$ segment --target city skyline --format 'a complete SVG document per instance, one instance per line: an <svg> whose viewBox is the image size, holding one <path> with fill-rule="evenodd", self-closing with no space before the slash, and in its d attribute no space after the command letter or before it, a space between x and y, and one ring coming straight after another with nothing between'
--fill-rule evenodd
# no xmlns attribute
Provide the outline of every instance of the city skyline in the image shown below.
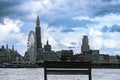
<svg viewBox="0 0 120 80"><path fill-rule="evenodd" d="M27 40L29 32L35 28L36 26L36 18L38 14L40 17L40 23L42 34L42 41L43 45L46 44L47 39L49 40L50 46L51 44L53 50L58 51L56 50L68 49L68 47L76 47L73 49L75 53L80 53L81 51L81 47L82 39L83 35L87 35L89 39L90 50L91 49L99 49L101 54L119 55L120 53L120 44L119 42L120 38L118 37L120 34L120 8L119 10L120 1L118 0L105 0L107 1L100 0L96 0L96 2L87 0L77 0L76 2L72 0L71 1L67 0L55 0L57 1L51 0L32 0L26 1L22 0L18 1L8 0L1 0L0 3L0 46L8 44L11 46L14 45L15 47L21 55L25 55L24 54L27 49Z"/></svg>

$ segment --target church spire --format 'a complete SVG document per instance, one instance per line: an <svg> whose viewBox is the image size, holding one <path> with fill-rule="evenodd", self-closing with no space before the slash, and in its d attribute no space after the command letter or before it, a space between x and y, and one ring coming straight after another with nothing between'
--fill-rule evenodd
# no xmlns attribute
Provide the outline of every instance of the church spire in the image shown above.
<svg viewBox="0 0 120 80"><path fill-rule="evenodd" d="M41 48L42 48L41 35L41 30L40 23L39 16L37 16L36 23L35 33L36 37L35 35L36 39L37 50Z"/></svg>
<svg viewBox="0 0 120 80"><path fill-rule="evenodd" d="M47 40L47 45L49 45L48 38Z"/></svg>
<svg viewBox="0 0 120 80"><path fill-rule="evenodd" d="M8 43L6 46L6 49L8 49Z"/></svg>
<svg viewBox="0 0 120 80"><path fill-rule="evenodd" d="M14 52L14 45L12 45L12 49Z"/></svg>
<svg viewBox="0 0 120 80"><path fill-rule="evenodd" d="M36 27L40 27L40 22L38 14L37 16L36 23Z"/></svg>

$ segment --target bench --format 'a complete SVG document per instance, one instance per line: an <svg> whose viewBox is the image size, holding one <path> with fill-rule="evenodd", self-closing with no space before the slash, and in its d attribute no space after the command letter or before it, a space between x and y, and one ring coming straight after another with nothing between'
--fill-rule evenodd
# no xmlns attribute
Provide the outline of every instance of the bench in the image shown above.
<svg viewBox="0 0 120 80"><path fill-rule="evenodd" d="M44 64L44 80L47 80L47 75L49 74L54 75L52 74L56 75L60 75L63 74L63 75L67 74L80 75L88 75L89 80L92 80L91 71L91 62L78 62L64 61L45 61Z"/></svg>

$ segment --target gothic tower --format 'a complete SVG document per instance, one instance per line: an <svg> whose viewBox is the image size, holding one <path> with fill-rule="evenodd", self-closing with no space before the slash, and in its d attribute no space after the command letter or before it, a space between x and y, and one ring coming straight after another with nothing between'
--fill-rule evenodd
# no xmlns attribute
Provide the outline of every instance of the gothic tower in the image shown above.
<svg viewBox="0 0 120 80"><path fill-rule="evenodd" d="M46 52L51 52L51 45L49 45L48 39L45 46L44 44L45 53Z"/></svg>
<svg viewBox="0 0 120 80"><path fill-rule="evenodd" d="M39 16L37 16L36 23L35 33L36 37L36 43L37 51L41 48L42 48L41 35L41 29L40 25Z"/></svg>
<svg viewBox="0 0 120 80"><path fill-rule="evenodd" d="M83 53L88 53L90 51L88 38L87 36L83 36L82 42L81 51Z"/></svg>

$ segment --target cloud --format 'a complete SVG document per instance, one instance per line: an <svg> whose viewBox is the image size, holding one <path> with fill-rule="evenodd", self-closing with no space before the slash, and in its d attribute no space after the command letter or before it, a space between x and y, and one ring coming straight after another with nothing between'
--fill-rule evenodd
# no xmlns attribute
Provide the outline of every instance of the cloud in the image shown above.
<svg viewBox="0 0 120 80"><path fill-rule="evenodd" d="M104 44L103 45L108 48L117 48L117 41L110 39L104 39Z"/></svg>
<svg viewBox="0 0 120 80"><path fill-rule="evenodd" d="M100 50L100 54L108 54L115 55L119 53L115 53L117 52L115 51L120 49L119 44L120 46L119 42L120 38L118 37L120 34L120 33L113 32L109 30L112 30L112 26L114 22L117 25L119 25L120 22L119 21L120 16L118 15L112 14L104 16L102 17L90 18L82 17L84 18L79 17L75 18L79 21L80 20L86 20L95 21L99 22L96 24L92 24L87 27L68 27L64 26L66 27L50 26L48 23L48 27L50 30L48 33L53 39L55 41L56 45L54 45L53 50L65 49L69 49L66 47L72 46L76 48L73 49L75 53L80 53L81 44L83 35L88 35L90 47L92 49L96 49ZM71 29L75 31L71 33L70 33L68 32L69 33L60 32L65 29ZM105 26L106 24L107 26L107 28L105 32L101 31Z"/></svg>
<svg viewBox="0 0 120 80"><path fill-rule="evenodd" d="M85 20L76 20L68 18L60 18L62 19L57 19L56 21L49 24L49 26L53 26L64 27L88 27L88 25L92 24L96 24L96 22L95 21Z"/></svg>
<svg viewBox="0 0 120 80"><path fill-rule="evenodd" d="M115 24L115 25L110 26L110 27L106 26L105 25L102 29L103 32L108 32L106 31L113 32L120 32L120 26Z"/></svg>
<svg viewBox="0 0 120 80"><path fill-rule="evenodd" d="M42 21L46 23L49 23L49 25L58 26L56 25L60 25L67 26L65 25L72 26L76 26L77 23L79 27L80 26L87 26L85 25L90 23L92 22L85 19L80 21L75 20L71 20L75 17L78 16L82 16L82 17L86 16L90 18L94 18L99 16L103 16L111 14L119 14L120 12L119 6L120 2L119 0L106 0L108 1L100 0L96 0L94 3L94 0L88 1L90 0L75 0L77 1L69 0L54 0L56 1L50 0L31 0L27 1L22 0L18 1L8 0L6 1L2 0L0 3L0 16L3 17L8 16L14 18L18 18L28 22L28 19L33 21L37 14L39 14ZM98 5L99 4L101 5ZM30 6L31 5L33 6Z"/></svg>
<svg viewBox="0 0 120 80"><path fill-rule="evenodd" d="M74 30L72 29L68 29L70 28L61 30L61 32L66 33L70 32L74 32Z"/></svg>
<svg viewBox="0 0 120 80"><path fill-rule="evenodd" d="M100 0L102 1L99 0L99 4L100 4L102 5L98 5L98 6L95 11L94 14L97 16L102 16L112 14L119 14L120 12L120 8L119 10L120 4L119 6L120 2L119 0L104 0L106 1ZM97 5L96 4L96 6L97 6Z"/></svg>
<svg viewBox="0 0 120 80"><path fill-rule="evenodd" d="M24 12L22 12L20 7L18 6L26 2L25 0L24 1L20 0L14 0L16 1L10 0L0 0L0 18L8 17L8 16L13 18L17 18L18 16L19 15L23 15ZM21 13L22 13L23 14L21 14Z"/></svg>
<svg viewBox="0 0 120 80"><path fill-rule="evenodd" d="M17 48L18 51L23 53L20 53L23 55L24 54L22 50L23 50L25 51L26 48L22 48L22 49L21 51L20 48L22 47L26 47L26 42L27 44L26 39L27 39L24 33L21 33L21 28L24 23L22 21L18 20L13 20L9 18L5 18L3 21L3 23L0 23L0 41L1 45L5 45L8 44L12 46L12 45L16 46L14 47Z"/></svg>
<svg viewBox="0 0 120 80"><path fill-rule="evenodd" d="M120 48L120 45L119 47L120 43L119 42L120 38L118 37L120 34L119 32L114 32L114 33L110 31L111 29L111 27L107 27L106 31L104 32L102 32L100 28L96 29L98 28L91 27L93 28L87 31L89 31L88 37L89 35L89 40L90 48L93 49L99 49L100 50L100 54L104 54L105 52L105 54L116 55L116 50L117 52ZM99 28L99 25L98 26Z"/></svg>
<svg viewBox="0 0 120 80"><path fill-rule="evenodd" d="M65 29L65 28L61 27L54 27L50 26L46 23L41 23L42 35L42 39L43 45L47 43L46 42L47 38L49 42L52 47L52 50L56 50L55 51L59 50L70 49L67 47L71 47L69 46L74 47L75 47L75 49L79 47L80 47L82 37L83 33L79 34L79 32L75 32L75 31L71 33L67 32L66 33L60 32ZM80 51L78 48L77 52L80 53ZM74 30L77 30L73 28L71 28ZM70 29L68 28L66 28L66 29Z"/></svg>
<svg viewBox="0 0 120 80"><path fill-rule="evenodd" d="M51 21L51 19L54 20L58 19L62 16L71 18L72 17L82 15L80 16L85 16L94 17L108 15L112 13L115 14L119 14L120 12L120 8L119 10L120 4L119 6L120 2L119 0L96 0L94 3L94 0L88 1L90 0L75 0L77 1L69 0L54 0L56 1L50 0L20 0L16 1L10 0L4 0L0 1L0 7L2 12L0 12L0 14L4 15L4 16L8 14L5 14L6 12L10 14L7 15L12 15L13 17L13 13L14 15L19 14L19 15L21 14L24 18L25 14L26 16L30 16L36 14L40 14L40 16L44 18L46 20ZM19 13L16 13L16 11L18 12L19 10ZM14 14L15 12L16 14ZM101 5L98 5L99 4ZM30 6L31 5L33 6Z"/></svg>
<svg viewBox="0 0 120 80"><path fill-rule="evenodd" d="M120 34L120 25L120 8L119 10L120 4L120 0L95 0L97 1L91 0L75 0L77 1L69 0L20 0L16 1L10 0L0 0L0 26L0 30L3 35L0 34L1 37L0 40L1 43L13 43L23 52L26 50L20 47L21 44L23 46L21 47L26 47L27 40L26 35L30 32L28 31L34 30L35 26L36 16L39 15L40 17L41 24L42 30L42 38L43 44L45 44L47 39L48 38L51 45L54 50L65 49L66 49L66 46L75 46L75 51L79 51L76 53L80 53L80 49L82 37L83 35L87 35L89 36L90 44L92 49L100 49L101 54L102 53L107 53L107 49L112 50L114 51L108 51L108 53L111 52L111 54L115 52L116 55L116 50L120 49L119 42L120 38L118 37ZM8 17L10 18L5 18ZM3 19L3 24L2 22ZM112 48L117 48L115 49Z"/></svg>
<svg viewBox="0 0 120 80"><path fill-rule="evenodd" d="M0 7L1 5L0 9L4 9L15 6L23 3L21 2L23 1L17 0L16 1L10 0L0 0Z"/></svg>
<svg viewBox="0 0 120 80"><path fill-rule="evenodd" d="M104 33L105 32L109 31L109 28L106 26L105 26L101 29Z"/></svg>
<svg viewBox="0 0 120 80"><path fill-rule="evenodd" d="M120 32L120 26L116 25L112 25L111 29L109 30L112 32Z"/></svg>

